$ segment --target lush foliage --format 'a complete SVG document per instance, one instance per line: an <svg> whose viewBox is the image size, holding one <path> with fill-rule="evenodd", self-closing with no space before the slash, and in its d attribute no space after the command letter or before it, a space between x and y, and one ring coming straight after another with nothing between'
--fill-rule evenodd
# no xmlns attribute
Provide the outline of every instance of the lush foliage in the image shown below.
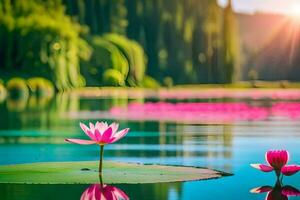
<svg viewBox="0 0 300 200"><path fill-rule="evenodd" d="M80 34L82 27L78 24L73 22L69 17L64 14L64 9L59 0L50 1L32 0L28 1L18 0L14 1L6 0L0 0L0 70L10 76L16 72L21 73L25 76L43 76L53 81L58 89L65 89L84 85L84 80L79 71L79 62L80 58L86 58L88 53L88 47L84 40L80 39Z"/></svg>
<svg viewBox="0 0 300 200"><path fill-rule="evenodd" d="M156 80L167 86L184 83L229 83L238 79L239 69L239 47L237 29L237 25L230 3L224 10L219 6L216 0L174 0L171 5L168 0L91 0L87 1L79 0L0 0L0 78L7 80L12 77L19 76L24 78L37 77L43 77L51 81L60 90L87 85L92 86L112 85L117 86L143 86L156 88L160 85Z"/></svg>
<svg viewBox="0 0 300 200"><path fill-rule="evenodd" d="M54 87L52 83L48 80L44 78L39 77L35 77L27 80L27 83L29 88L32 93L38 96L52 96L54 93Z"/></svg>
<svg viewBox="0 0 300 200"><path fill-rule="evenodd" d="M4 100L6 96L6 90L2 82L1 81L0 79L0 104L3 100L4 102Z"/></svg>
<svg viewBox="0 0 300 200"><path fill-rule="evenodd" d="M6 86L10 97L14 99L18 99L27 98L29 94L29 89L27 85L26 80L25 80L21 78L12 78L7 82L7 86Z"/></svg>
<svg viewBox="0 0 300 200"><path fill-rule="evenodd" d="M125 86L125 81L124 77L120 72L120 71L113 69L110 69L106 70L103 74L103 84L105 84L107 86Z"/></svg>
<svg viewBox="0 0 300 200"><path fill-rule="evenodd" d="M146 70L146 74L151 76L163 83L165 78L168 77L167 82L170 86L170 81L176 83L223 83L232 82L238 78L239 68L239 41L237 31L237 24L230 4L224 10L219 7L216 0L175 0L171 2L166 0L92 0L87 2L79 0L64 0L67 9L67 13L73 16L82 23L90 27L90 32L94 35L104 34L112 32L124 35L139 42L143 47L148 57L148 66ZM137 80L126 79L129 85L135 85L142 79L141 75L144 70L143 67L139 67L138 71L134 71ZM122 49L124 54L128 56L134 47L126 48L123 41L117 39L119 43L117 46ZM129 65L131 65L131 59L129 59ZM133 73L131 67L129 73ZM100 8L100 13L96 8Z"/></svg>
<svg viewBox="0 0 300 200"><path fill-rule="evenodd" d="M109 69L118 71L121 75L123 82L125 82L125 77L127 77L129 69L129 65L128 61L123 53L119 50L117 46L103 38L98 36L94 36L90 42L93 48L93 53L89 62L84 63L85 67L82 68L84 73L85 77L90 77L87 80L87 85L99 85L102 81L102 76L104 76L104 72Z"/></svg>
<svg viewBox="0 0 300 200"><path fill-rule="evenodd" d="M156 89L160 88L161 85L156 80L149 76L145 76L143 80L143 87L147 88L151 88Z"/></svg>
<svg viewBox="0 0 300 200"><path fill-rule="evenodd" d="M87 77L87 86L96 86L101 84L115 86L122 86L126 85L133 86L142 86L146 68L146 57L143 49L138 43L123 36L116 34L106 34L102 36L104 37L95 36L90 39L90 43L93 48L93 52L90 61L83 63L82 71L85 77Z"/></svg>

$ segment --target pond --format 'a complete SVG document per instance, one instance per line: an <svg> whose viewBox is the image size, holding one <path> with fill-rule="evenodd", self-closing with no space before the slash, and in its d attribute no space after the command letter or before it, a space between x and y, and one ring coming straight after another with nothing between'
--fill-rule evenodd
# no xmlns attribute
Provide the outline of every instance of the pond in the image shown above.
<svg viewBox="0 0 300 200"><path fill-rule="evenodd" d="M106 146L104 159L131 162L207 167L235 174L232 176L209 180L178 183L113 185L123 191L131 199L152 199L173 200L204 199L208 200L223 199L265 199L266 194L254 194L249 191L256 187L275 184L275 175L271 173L263 173L250 167L250 163L265 163L264 154L268 149L288 149L291 155L290 163L300 163L300 99L258 98L243 97L239 98L226 97L210 98L185 98L131 97L85 96L86 95L69 94L58 94L54 99L42 99L34 97L27 99L8 99L0 104L0 164L10 164L55 161L99 160L99 149L95 146L81 146L64 142L64 138L86 138L79 126L79 122L85 122L103 120L110 122L115 121L119 122L121 128L130 127L131 131L126 137L114 144ZM0 198L8 200L19 199L78 199L90 185L41 185L19 184L0 184ZM300 189L300 173L293 176L284 178L284 184ZM299 197L289 197L289 199L300 199Z"/></svg>

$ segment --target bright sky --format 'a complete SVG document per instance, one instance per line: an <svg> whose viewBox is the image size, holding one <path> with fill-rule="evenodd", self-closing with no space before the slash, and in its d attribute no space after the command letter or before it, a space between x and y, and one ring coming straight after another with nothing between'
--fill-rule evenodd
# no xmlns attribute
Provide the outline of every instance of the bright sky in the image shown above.
<svg viewBox="0 0 300 200"><path fill-rule="evenodd" d="M296 14L296 13L300 15L300 0L232 0L233 6L235 11L242 12L254 12L259 11L270 12L290 14ZM219 4L223 6L227 4L227 0L218 0Z"/></svg>

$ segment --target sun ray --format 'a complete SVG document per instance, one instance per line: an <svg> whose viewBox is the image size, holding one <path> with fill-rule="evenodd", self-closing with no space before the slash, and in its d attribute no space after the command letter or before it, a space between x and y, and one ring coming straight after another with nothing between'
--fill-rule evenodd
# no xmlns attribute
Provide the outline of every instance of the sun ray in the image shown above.
<svg viewBox="0 0 300 200"><path fill-rule="evenodd" d="M298 24L300 24L300 3L295 5L293 5L287 10L287 14L291 20L294 20L292 21Z"/></svg>

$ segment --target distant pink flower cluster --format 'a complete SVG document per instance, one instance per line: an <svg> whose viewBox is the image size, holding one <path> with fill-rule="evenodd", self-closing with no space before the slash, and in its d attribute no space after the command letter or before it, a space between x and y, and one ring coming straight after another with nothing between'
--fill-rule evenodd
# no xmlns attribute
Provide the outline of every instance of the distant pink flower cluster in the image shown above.
<svg viewBox="0 0 300 200"><path fill-rule="evenodd" d="M300 103L277 103L270 107L253 106L242 102L238 103L234 102L228 103L205 103L201 102L193 103L173 103L160 102L156 103L130 103L127 108L121 107L114 107L109 111L112 118L132 120L167 121L180 121L194 123L202 122L213 123L226 122L250 120L264 120L271 116L286 116L295 119L300 118Z"/></svg>
<svg viewBox="0 0 300 200"><path fill-rule="evenodd" d="M247 99L245 98L258 99L274 99L291 100L295 100L300 99L300 91L297 89L250 89L252 90L246 89L230 89L222 88L206 89L202 89L201 92L197 89L191 89L181 88L183 89L161 90L158 95L160 98L177 99L200 99L223 98L240 98Z"/></svg>
<svg viewBox="0 0 300 200"><path fill-rule="evenodd" d="M292 119L299 119L300 117L300 103L295 103L289 102L291 103L282 102L280 103L276 103L278 104L273 105L271 111L274 116L281 116L288 117Z"/></svg>

